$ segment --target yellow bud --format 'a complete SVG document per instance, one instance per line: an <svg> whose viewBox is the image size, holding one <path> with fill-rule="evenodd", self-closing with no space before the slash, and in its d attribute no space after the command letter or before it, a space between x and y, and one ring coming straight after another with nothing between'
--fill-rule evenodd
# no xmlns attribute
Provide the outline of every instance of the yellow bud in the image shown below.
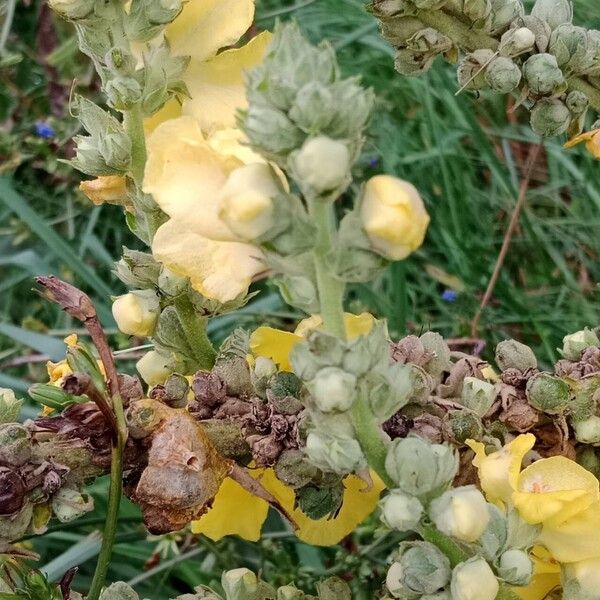
<svg viewBox="0 0 600 600"><path fill-rule="evenodd" d="M172 372L169 366L168 358L156 351L152 350L143 356L136 364L136 369L144 381L151 386L162 384Z"/></svg>
<svg viewBox="0 0 600 600"><path fill-rule="evenodd" d="M100 176L93 180L81 181L79 188L95 205L109 204L118 205L128 208L132 206L127 193L126 178L122 176Z"/></svg>
<svg viewBox="0 0 600 600"><path fill-rule="evenodd" d="M271 169L266 163L253 163L238 168L231 172L221 192L221 204L218 216L224 221L234 234L247 241L253 240L264 234L273 224L273 200L280 191L275 180Z"/></svg>
<svg viewBox="0 0 600 600"><path fill-rule="evenodd" d="M417 189L411 184L398 178L387 175L378 175L371 178L366 184L361 209L361 218L364 229L375 251L391 260L401 260L420 247L423 242L430 219Z"/></svg>
<svg viewBox="0 0 600 600"><path fill-rule="evenodd" d="M112 312L114 317L120 330L128 335L147 336L153 333L160 310L159 300L154 291L150 290L139 290L120 296L113 301Z"/></svg>

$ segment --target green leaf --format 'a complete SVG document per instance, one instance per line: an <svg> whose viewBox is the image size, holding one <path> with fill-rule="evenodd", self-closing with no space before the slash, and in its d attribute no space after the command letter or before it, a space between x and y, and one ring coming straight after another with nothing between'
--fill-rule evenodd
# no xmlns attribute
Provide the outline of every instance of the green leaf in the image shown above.
<svg viewBox="0 0 600 600"><path fill-rule="evenodd" d="M0 333L21 344L23 344L37 351L42 354L46 354L53 361L61 360L65 356L66 346L62 341L50 336L6 323L0 323Z"/></svg>

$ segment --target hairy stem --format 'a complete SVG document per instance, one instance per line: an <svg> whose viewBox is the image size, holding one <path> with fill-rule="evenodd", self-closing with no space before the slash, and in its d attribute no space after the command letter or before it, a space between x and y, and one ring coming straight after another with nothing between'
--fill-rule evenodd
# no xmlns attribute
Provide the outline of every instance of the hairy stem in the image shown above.
<svg viewBox="0 0 600 600"><path fill-rule="evenodd" d="M427 523L423 523L418 527L417 532L421 535L423 539L437 546L448 558L452 568L471 557L453 540L439 531L433 526Z"/></svg>
<svg viewBox="0 0 600 600"><path fill-rule="evenodd" d="M309 201L309 211L317 226L317 240L313 254L316 276L317 288L320 306L321 316L323 320L325 330L343 340L346 338L343 307L344 285L341 281L336 280L330 272L327 258L332 249L333 242L332 237L331 214L332 208L330 203L317 200Z"/></svg>
<svg viewBox="0 0 600 600"><path fill-rule="evenodd" d="M143 124L143 113L140 106L136 105L131 109L124 113L124 126L132 142L131 169L131 174L136 183L141 186L143 180L146 160L146 153L145 136Z"/></svg>
<svg viewBox="0 0 600 600"><path fill-rule="evenodd" d="M385 468L385 461L387 453L387 449L381 434L381 430L368 405L366 398L359 396L356 400L351 410L351 417L356 436L358 441L370 467L375 471L389 489L396 487L394 483L389 476Z"/></svg>
<svg viewBox="0 0 600 600"><path fill-rule="evenodd" d="M206 329L207 319L197 314L190 299L187 295L183 294L175 298L174 305L187 342L197 363L198 369L210 369L215 364L216 353L208 337Z"/></svg>

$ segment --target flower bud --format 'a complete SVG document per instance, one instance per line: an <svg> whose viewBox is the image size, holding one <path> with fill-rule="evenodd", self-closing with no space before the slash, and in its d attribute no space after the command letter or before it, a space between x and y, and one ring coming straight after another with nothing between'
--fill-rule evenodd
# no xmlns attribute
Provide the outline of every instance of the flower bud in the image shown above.
<svg viewBox="0 0 600 600"><path fill-rule="evenodd" d="M303 592L292 585L281 586L277 591L277 600L303 600L307 597Z"/></svg>
<svg viewBox="0 0 600 600"><path fill-rule="evenodd" d="M325 367L318 372L312 383L313 396L318 409L324 412L333 412L337 411L342 412L350 409L356 397L356 387L357 381L354 375L336 367Z"/></svg>
<svg viewBox="0 0 600 600"><path fill-rule="evenodd" d="M345 187L349 181L349 174L351 163L350 155L347 144L342 141L334 140L325 136L318 136L306 140L300 150L293 158L293 170L301 186L310 188L318 195Z"/></svg>
<svg viewBox="0 0 600 600"><path fill-rule="evenodd" d="M566 84L564 76L557 62L556 58L551 53L533 54L523 65L523 74L528 86L533 93L537 95L549 95L554 94L563 90Z"/></svg>
<svg viewBox="0 0 600 600"><path fill-rule="evenodd" d="M78 490L71 488L63 487L52 497L52 509L58 520L63 523L69 522L79 518L88 512L92 511L94 507L94 502L92 497L86 494L82 494Z"/></svg>
<svg viewBox="0 0 600 600"><path fill-rule="evenodd" d="M266 163L252 163L240 167L232 171L221 191L220 198L221 205L219 211L219 217L225 222L232 232L244 240L251 241L257 239L269 230L274 224L273 214L274 210L273 201L280 191L274 178L271 168Z"/></svg>
<svg viewBox="0 0 600 600"><path fill-rule="evenodd" d="M573 8L571 0L536 0L535 4L531 12L531 16L536 17L547 23L553 30L563 23L571 23L573 18Z"/></svg>
<svg viewBox="0 0 600 600"><path fill-rule="evenodd" d="M577 457L577 463L584 467L588 471L594 474L600 480L600 451L588 445L583 445L578 448Z"/></svg>
<svg viewBox="0 0 600 600"><path fill-rule="evenodd" d="M497 395L496 387L490 383L474 377L465 377L461 395L461 403L466 407L474 412L481 418L485 416L490 409Z"/></svg>
<svg viewBox="0 0 600 600"><path fill-rule="evenodd" d="M259 582L255 574L246 568L237 568L223 573L221 580L221 584L224 590L228 600L247 600L254 597L258 593Z"/></svg>
<svg viewBox="0 0 600 600"><path fill-rule="evenodd" d="M344 437L332 435L319 431L311 431L307 437L305 451L310 461L316 466L326 471L332 471L335 473L345 473L356 472L365 466L365 459L359 444L355 439L348 437Z"/></svg>
<svg viewBox="0 0 600 600"><path fill-rule="evenodd" d="M420 75L428 71L431 67L436 57L436 54L414 50L411 48L400 48L396 54L394 65L397 72L406 76L415 76Z"/></svg>
<svg viewBox="0 0 600 600"><path fill-rule="evenodd" d="M510 93L519 85L522 76L520 68L517 65L510 57L499 56L492 61L487 67L485 71L486 80L491 89L499 93Z"/></svg>
<svg viewBox="0 0 600 600"><path fill-rule="evenodd" d="M496 346L495 361L502 371L510 368L514 368L524 372L530 369L537 368L537 360L531 348L513 339L509 339L501 342Z"/></svg>
<svg viewBox="0 0 600 600"><path fill-rule="evenodd" d="M300 89L289 112L289 116L294 123L309 135L325 130L332 120L337 109L337 98L334 98L330 88L317 81L312 81Z"/></svg>
<svg viewBox="0 0 600 600"><path fill-rule="evenodd" d="M155 431L159 424L162 417L156 408L156 404L155 400L143 399L142 400L131 403L126 411L125 416L126 421L129 432L132 438L139 439L146 437Z"/></svg>
<svg viewBox="0 0 600 600"><path fill-rule="evenodd" d="M398 555L388 571L386 579L386 586L394 598L419 598L424 594L435 594L446 586L450 578L450 564L448 558L434 545L428 542L415 541L401 543Z"/></svg>
<svg viewBox="0 0 600 600"><path fill-rule="evenodd" d="M562 356L567 360L576 361L580 360L582 352L589 347L596 347L600 346L600 340L595 331L586 327L585 329L568 335L563 338L563 344L561 352Z"/></svg>
<svg viewBox="0 0 600 600"><path fill-rule="evenodd" d="M402 532L408 531L414 529L419 522L424 511L423 506L419 500L413 496L408 495L398 490L393 490L380 501L379 505L381 512L381 519L384 524L391 529L395 529Z"/></svg>
<svg viewBox="0 0 600 600"><path fill-rule="evenodd" d="M477 90L484 89L488 84L485 76L486 66L494 59L495 55L494 51L487 49L480 49L465 55L458 66L457 73L458 83L462 89L470 89Z"/></svg>
<svg viewBox="0 0 600 600"><path fill-rule="evenodd" d="M0 426L0 463L7 465L18 467L26 463L31 457L32 452L30 435L28 430L22 425L18 423L5 423Z"/></svg>
<svg viewBox="0 0 600 600"><path fill-rule="evenodd" d="M554 376L548 373L539 373L528 380L526 390L528 402L535 408L549 414L563 414L570 404L571 394L569 385L562 379Z"/></svg>
<svg viewBox="0 0 600 600"><path fill-rule="evenodd" d="M416 188L410 183L389 175L377 175L368 180L365 186L361 207L361 218L363 227L374 250L389 260L401 260L420 247L424 239L430 219L422 200Z"/></svg>
<svg viewBox="0 0 600 600"><path fill-rule="evenodd" d="M571 122L571 113L563 101L558 99L546 99L537 102L531 112L530 124L534 132L539 135L545 137L551 137L559 135L566 132Z"/></svg>
<svg viewBox="0 0 600 600"><path fill-rule="evenodd" d="M251 143L271 155L285 155L302 143L304 136L301 130L281 111L266 105L261 105L252 103L244 116L243 123L243 129Z"/></svg>
<svg viewBox="0 0 600 600"><path fill-rule="evenodd" d="M600 417L595 415L594 415L586 419L574 421L572 423L576 440L581 443L593 445L600 445Z"/></svg>
<svg viewBox="0 0 600 600"><path fill-rule="evenodd" d="M488 563L482 557L475 557L461 563L455 567L452 573L451 586L451 594L453 600L495 600L499 590L499 583Z"/></svg>
<svg viewBox="0 0 600 600"><path fill-rule="evenodd" d="M451 354L450 349L442 336L438 332L428 331L421 335L419 339L425 351L431 354L431 358L426 362L423 368L428 373L434 377L439 377L445 371L449 371L452 365L450 358Z"/></svg>
<svg viewBox="0 0 600 600"><path fill-rule="evenodd" d="M562 581L563 585L563 600L597 600L600 587L600 557L590 559L568 564L563 567Z"/></svg>
<svg viewBox="0 0 600 600"><path fill-rule="evenodd" d="M303 275L280 275L274 279L285 302L308 313L316 313L319 309L319 305L317 291L313 282L310 278Z"/></svg>
<svg viewBox="0 0 600 600"><path fill-rule="evenodd" d="M0 388L0 424L18 421L18 419L23 401L17 399L13 390L6 388Z"/></svg>
<svg viewBox="0 0 600 600"><path fill-rule="evenodd" d="M513 549L505 552L501 555L498 566L498 573L501 578L511 585L524 586L530 582L533 572L533 564L527 553L521 550Z"/></svg>
<svg viewBox="0 0 600 600"><path fill-rule="evenodd" d="M516 19L523 16L524 8L521 0L492 0L491 5L491 12L489 24L490 34L496 35L508 28L511 23Z"/></svg>
<svg viewBox="0 0 600 600"><path fill-rule="evenodd" d="M131 109L135 104L139 103L142 92L141 86L137 80L131 77L119 76L113 76L105 82L104 89L110 106L117 110L122 111Z"/></svg>
<svg viewBox="0 0 600 600"><path fill-rule="evenodd" d="M95 0L49 0L50 7L61 16L70 20L74 20L83 19L91 13L94 7Z"/></svg>
<svg viewBox="0 0 600 600"><path fill-rule="evenodd" d="M578 90L572 90L567 96L566 101L566 105L571 113L573 117L579 117L585 113L589 105L589 100L585 93Z"/></svg>
<svg viewBox="0 0 600 600"><path fill-rule="evenodd" d="M104 589L100 595L100 600L139 600L139 595L129 585L124 582L115 582Z"/></svg>
<svg viewBox="0 0 600 600"><path fill-rule="evenodd" d="M124 333L129 335L146 336L152 335L154 331L160 310L160 305L159 300L156 294L153 290L137 290L121 296L120 296L113 301L112 312L118 327Z"/></svg>
<svg viewBox="0 0 600 600"><path fill-rule="evenodd" d="M557 60L557 64L563 69L578 72L588 66L586 58L588 50L588 41L587 32L584 28L575 26L570 24L564 24L557 27L552 33L549 44L549 52L555 56Z"/></svg>
<svg viewBox="0 0 600 600"><path fill-rule="evenodd" d="M419 497L424 496L447 485L454 477L458 468L458 458L450 446L438 444L432 444L424 439L417 437L410 437L402 439L393 440L388 449L385 465L387 473L403 492Z"/></svg>
<svg viewBox="0 0 600 600"><path fill-rule="evenodd" d="M463 486L445 492L439 497L432 501L429 508L429 515L435 525L441 532L465 542L476 542L484 532L490 519L487 503L481 492L473 486Z"/></svg>
<svg viewBox="0 0 600 600"><path fill-rule="evenodd" d="M469 410L462 409L462 410L451 411L446 415L444 423L446 433L455 444L460 446L470 439L480 439L483 433L483 428L481 420L477 414Z"/></svg>
<svg viewBox="0 0 600 600"><path fill-rule="evenodd" d="M518 56L533 49L536 42L536 37L534 32L530 29L526 27L517 27L519 28L511 29L504 34L503 34L498 51L501 56L514 57Z"/></svg>
<svg viewBox="0 0 600 600"><path fill-rule="evenodd" d="M186 290L188 283L188 278L178 275L165 266L162 266L158 275L156 283L162 293L168 296L178 296Z"/></svg>
<svg viewBox="0 0 600 600"><path fill-rule="evenodd" d="M153 350L146 353L136 364L136 369L144 381L150 386L162 384L173 371L169 366L169 359L157 351Z"/></svg>

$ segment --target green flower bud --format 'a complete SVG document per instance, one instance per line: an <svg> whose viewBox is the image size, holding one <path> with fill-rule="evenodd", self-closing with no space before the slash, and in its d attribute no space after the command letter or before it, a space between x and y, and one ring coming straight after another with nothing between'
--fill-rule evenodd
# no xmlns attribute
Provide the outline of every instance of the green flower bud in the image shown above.
<svg viewBox="0 0 600 600"><path fill-rule="evenodd" d="M317 136L306 140L299 151L291 159L291 166L300 187L307 190L312 194L320 195L326 192L335 192L336 195L344 189L350 182L351 157L347 144L342 141L332 139L325 136Z"/></svg>
<svg viewBox="0 0 600 600"><path fill-rule="evenodd" d="M419 522L424 511L423 506L419 500L413 496L408 495L398 490L393 490L380 501L379 505L381 512L381 520L388 528L397 530L403 532L413 530Z"/></svg>
<svg viewBox="0 0 600 600"><path fill-rule="evenodd" d="M451 589L452 600L495 600L499 591L499 583L490 566L483 558L476 556L456 566L452 572Z"/></svg>
<svg viewBox="0 0 600 600"><path fill-rule="evenodd" d="M325 367L318 372L315 378L310 385L316 405L323 412L342 412L350 409L356 397L356 389L357 379L353 374L348 373L337 367Z"/></svg>
<svg viewBox="0 0 600 600"><path fill-rule="evenodd" d="M52 498L52 509L55 515L60 522L65 523L72 521L79 518L85 514L93 510L94 506L94 502L92 497L86 494L82 494L77 490L72 488L62 487Z"/></svg>
<svg viewBox="0 0 600 600"><path fill-rule="evenodd" d="M137 80L131 77L115 76L108 79L104 85L104 90L107 96L109 105L120 111L128 110L140 101L142 92L141 86Z"/></svg>
<svg viewBox="0 0 600 600"><path fill-rule="evenodd" d="M471 20L476 28L484 26L491 16L492 7L491 0L462 0L462 10L467 17Z"/></svg>
<svg viewBox="0 0 600 600"><path fill-rule="evenodd" d="M557 93L565 89L566 82L564 76L557 62L556 57L550 54L544 53L540 54L535 54L526 60L523 66L523 75L526 82L531 91L537 95L549 95Z"/></svg>
<svg viewBox="0 0 600 600"><path fill-rule="evenodd" d="M450 564L448 558L434 545L427 542L416 541L401 543L398 555L388 571L386 579L386 586L394 598L418 599L424 594L435 594L444 588L450 580Z"/></svg>
<svg viewBox="0 0 600 600"><path fill-rule="evenodd" d="M29 432L24 426L18 423L7 423L0 425L0 463L12 466L18 467L25 464L31 457L32 453L31 440Z"/></svg>
<svg viewBox="0 0 600 600"><path fill-rule="evenodd" d="M498 51L501 56L512 57L518 56L533 49L536 42L536 37L533 31L525 27L519 27L510 30L503 34Z"/></svg>
<svg viewBox="0 0 600 600"><path fill-rule="evenodd" d="M375 100L375 93L370 89L366 90L360 86L358 78L348 78L332 83L329 89L336 101L337 108L332 120L326 129L325 133L334 138L350 138L361 135L371 114Z"/></svg>
<svg viewBox="0 0 600 600"><path fill-rule="evenodd" d="M543 53L547 51L552 30L546 21L531 15L526 15L521 20L523 26L531 30L535 36L535 47L537 51Z"/></svg>
<svg viewBox="0 0 600 600"><path fill-rule="evenodd" d="M254 573L245 568L239 568L224 572L221 579L221 584L224 590L228 600L249 600L257 598L259 583L258 579Z"/></svg>
<svg viewBox="0 0 600 600"><path fill-rule="evenodd" d="M575 90L570 92L567 96L566 101L566 105L573 117L578 117L584 115L589 105L589 100L586 95L586 94L578 90Z"/></svg>
<svg viewBox="0 0 600 600"><path fill-rule="evenodd" d="M305 451L310 461L316 466L324 470L342 474L359 471L366 466L365 459L358 441L352 438L334 435L324 431L311 431L307 437Z"/></svg>
<svg viewBox="0 0 600 600"><path fill-rule="evenodd" d="M572 423L576 440L581 443L593 445L600 445L600 417L595 415L594 415L586 419L574 421Z"/></svg>
<svg viewBox="0 0 600 600"><path fill-rule="evenodd" d="M600 560L597 558L590 559L564 565L561 579L563 587L563 600L597 600L600 587Z"/></svg>
<svg viewBox="0 0 600 600"><path fill-rule="evenodd" d="M495 35L506 30L514 20L524 15L524 8L521 0L492 0L491 5L491 16L489 24L490 34Z"/></svg>
<svg viewBox="0 0 600 600"><path fill-rule="evenodd" d="M318 594L319 600L352 600L352 596L350 588L344 581L337 577L331 577L317 584Z"/></svg>
<svg viewBox="0 0 600 600"><path fill-rule="evenodd" d="M500 556L498 567L498 575L508 583L512 585L521 586L529 585L533 572L533 564L527 552L520 550L513 549L505 552Z"/></svg>
<svg viewBox="0 0 600 600"><path fill-rule="evenodd" d="M115 264L115 273L119 279L125 283L128 287L133 288L147 289L157 285L157 283L161 269L160 264L156 262L151 254L123 248L123 257Z"/></svg>
<svg viewBox="0 0 600 600"><path fill-rule="evenodd" d="M511 58L501 56L496 58L486 67L485 74L486 81L491 89L499 93L509 93L518 87L522 77L521 70Z"/></svg>
<svg viewBox="0 0 600 600"><path fill-rule="evenodd" d="M124 582L115 582L104 589L100 595L100 600L139 600L139 596L129 585Z"/></svg>
<svg viewBox="0 0 600 600"><path fill-rule="evenodd" d="M154 331L160 311L160 302L154 290L135 290L115 299L112 306L112 313L119 329L124 333L129 335L144 336L150 336Z"/></svg>
<svg viewBox="0 0 600 600"><path fill-rule="evenodd" d="M585 329L568 335L563 338L563 346L560 351L563 357L568 360L575 361L580 360L582 352L590 347L596 347L600 346L600 340L595 331L586 327Z"/></svg>
<svg viewBox="0 0 600 600"><path fill-rule="evenodd" d="M309 484L318 474L318 469L307 460L303 452L299 450L285 450L280 456L275 466L275 471L278 479L287 485L295 489L303 487Z"/></svg>
<svg viewBox="0 0 600 600"><path fill-rule="evenodd" d="M430 331L420 336L420 340L425 350L431 354L432 356L424 366L425 371L434 377L439 377L444 371L448 371L451 367L450 350L443 337L438 333Z"/></svg>
<svg viewBox="0 0 600 600"><path fill-rule="evenodd" d="M454 478L458 468L458 457L450 446L433 444L419 437L409 437L409 438L393 440L388 449L385 466L387 472L390 477L403 492L419 497L426 496L434 491L444 487Z"/></svg>
<svg viewBox="0 0 600 600"><path fill-rule="evenodd" d="M492 406L497 395L497 391L495 385L483 380L473 377L465 377L461 395L461 403L466 407L475 413L481 418L485 416Z"/></svg>
<svg viewBox="0 0 600 600"><path fill-rule="evenodd" d="M480 439L483 433L483 427L480 419L477 414L469 410L457 410L449 413L446 418L445 425L445 429L450 438L458 445L463 445L467 439Z"/></svg>
<svg viewBox="0 0 600 600"><path fill-rule="evenodd" d="M49 0L49 4L52 9L61 16L66 19L73 20L78 20L87 17L92 11L96 0Z"/></svg>
<svg viewBox="0 0 600 600"><path fill-rule="evenodd" d="M188 380L185 376L175 373L168 377L164 384L164 394L161 399L168 405L175 408L184 408L187 404L187 398L190 387Z"/></svg>
<svg viewBox="0 0 600 600"><path fill-rule="evenodd" d="M509 339L501 342L496 346L495 360L500 369L504 371L510 368L515 368L522 372L537 368L537 360L531 348L513 339Z"/></svg>
<svg viewBox="0 0 600 600"><path fill-rule="evenodd" d="M487 502L480 491L473 486L464 486L446 491L442 495L431 502L428 513L438 530L461 541L472 543L477 541L486 529L490 519Z"/></svg>
<svg viewBox="0 0 600 600"><path fill-rule="evenodd" d="M571 122L571 114L564 102L558 99L547 99L537 102L531 112L531 116L530 121L533 131L537 134L544 137L551 137L559 135L566 132Z"/></svg>
<svg viewBox="0 0 600 600"><path fill-rule="evenodd" d="M100 154L108 167L118 172L123 172L127 171L131 162L131 141L128 135L123 131L109 132L98 140L97 147Z"/></svg>
<svg viewBox="0 0 600 600"><path fill-rule="evenodd" d="M312 520L317 520L337 514L341 507L344 494L344 489L341 481L337 481L335 485L322 486L308 485L301 488L296 491L296 502L301 511Z"/></svg>
<svg viewBox="0 0 600 600"><path fill-rule="evenodd" d="M548 373L539 373L528 380L526 390L528 402L535 408L549 414L563 414L570 404L571 394L569 385L563 380Z"/></svg>
<svg viewBox="0 0 600 600"><path fill-rule="evenodd" d="M300 146L304 138L302 131L292 123L282 111L268 106L251 103L243 118L242 127L252 145L273 156L286 155L292 150Z"/></svg>
<svg viewBox="0 0 600 600"><path fill-rule="evenodd" d="M571 72L579 72L587 67L586 59L588 48L587 32L584 28L571 25L572 24L564 24L559 26L553 31L549 44L549 52L555 56L560 67Z"/></svg>
<svg viewBox="0 0 600 600"><path fill-rule="evenodd" d="M14 422L18 420L23 401L16 398L14 391L7 388L0 388L0 424Z"/></svg>
<svg viewBox="0 0 600 600"><path fill-rule="evenodd" d="M303 600L307 597L302 591L291 585L281 586L277 591L277 600Z"/></svg>
<svg viewBox="0 0 600 600"><path fill-rule="evenodd" d="M163 265L158 275L156 284L164 295L175 297L183 293L186 289L188 285L188 278L178 275Z"/></svg>
<svg viewBox="0 0 600 600"><path fill-rule="evenodd" d="M594 474L600 480L600 452L597 450L589 446L580 446L577 455L577 462L587 470Z"/></svg>
<svg viewBox="0 0 600 600"><path fill-rule="evenodd" d="M311 81L300 89L293 103L289 112L289 117L301 130L310 135L324 131L331 122L337 109L337 100L331 92L331 88L319 82Z"/></svg>
<svg viewBox="0 0 600 600"><path fill-rule="evenodd" d="M571 23L573 18L573 8L571 0L536 0L535 4L530 14L544 21L549 25L551 29L555 29L562 24Z"/></svg>
<svg viewBox="0 0 600 600"><path fill-rule="evenodd" d="M458 66L457 72L458 82L461 88L478 90L484 88L488 85L485 75L486 66L494 59L495 54L492 50L486 49L481 49L465 55Z"/></svg>

